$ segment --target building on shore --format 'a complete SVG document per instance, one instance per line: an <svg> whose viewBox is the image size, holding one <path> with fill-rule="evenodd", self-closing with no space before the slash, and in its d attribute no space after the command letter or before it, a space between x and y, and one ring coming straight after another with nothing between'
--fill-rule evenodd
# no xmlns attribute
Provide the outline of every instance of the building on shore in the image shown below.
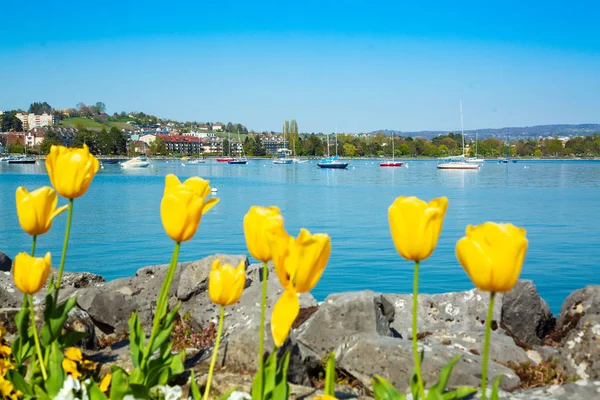
<svg viewBox="0 0 600 400"><path fill-rule="evenodd" d="M22 122L24 131L29 131L30 129L43 127L50 126L50 127L54 125L54 116L50 114L44 113L40 115L31 113L17 113L16 116Z"/></svg>
<svg viewBox="0 0 600 400"><path fill-rule="evenodd" d="M190 136L158 134L155 136L160 138L164 141L166 148L169 153L188 154L199 154L204 152L203 144L200 137Z"/></svg>

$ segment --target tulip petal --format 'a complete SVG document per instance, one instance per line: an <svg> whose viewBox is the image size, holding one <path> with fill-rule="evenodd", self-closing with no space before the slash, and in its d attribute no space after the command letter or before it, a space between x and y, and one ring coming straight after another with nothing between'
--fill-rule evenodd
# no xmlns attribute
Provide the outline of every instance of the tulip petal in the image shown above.
<svg viewBox="0 0 600 400"><path fill-rule="evenodd" d="M203 203L202 214L203 215L218 203L219 203L220 199L218 198L213 198Z"/></svg>
<svg viewBox="0 0 600 400"><path fill-rule="evenodd" d="M271 329L273 338L276 346L279 347L284 343L288 336L294 322L299 313L300 307L298 296L295 292L286 290L276 303L273 309L271 319Z"/></svg>
<svg viewBox="0 0 600 400"><path fill-rule="evenodd" d="M301 228L301 232L296 241L293 253L293 257L297 257L295 261L287 264L295 267L293 271L288 269L288 273L293 277L294 286L297 292L302 293L310 291L320 279L330 255L331 251L330 239L328 235L322 234L311 235L309 231Z"/></svg>

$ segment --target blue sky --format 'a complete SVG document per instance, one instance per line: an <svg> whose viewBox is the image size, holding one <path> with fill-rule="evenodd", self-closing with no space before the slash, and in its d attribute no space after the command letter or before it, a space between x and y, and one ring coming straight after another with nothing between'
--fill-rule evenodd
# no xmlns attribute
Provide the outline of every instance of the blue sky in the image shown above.
<svg viewBox="0 0 600 400"><path fill-rule="evenodd" d="M2 5L2 13L16 18L4 18L0 30L0 109L27 108L32 101L47 101L56 108L74 107L78 102L104 101L109 112L137 110L177 120L240 122L255 130L279 130L284 119L296 119L302 132L333 131L336 124L339 132L358 132L378 129L419 130L453 130L460 127L458 103L463 100L465 129L562 123L600 123L600 5L596 2L526 2L506 1L493 4L484 1L422 2L327 1L277 2L128 1L83 2L62 1L59 6L33 0L21 5L14 2Z"/></svg>

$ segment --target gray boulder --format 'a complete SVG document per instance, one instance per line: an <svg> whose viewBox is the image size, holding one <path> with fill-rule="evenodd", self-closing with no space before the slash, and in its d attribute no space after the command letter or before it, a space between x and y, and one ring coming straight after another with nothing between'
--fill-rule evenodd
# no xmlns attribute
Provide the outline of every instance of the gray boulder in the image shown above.
<svg viewBox="0 0 600 400"><path fill-rule="evenodd" d="M66 332L74 332L83 333L87 335L76 345L84 349L93 350L97 348L97 340L95 332L95 326L91 318L88 313L75 306L69 313L63 329Z"/></svg>
<svg viewBox="0 0 600 400"><path fill-rule="evenodd" d="M391 337L366 335L357 335L354 341L345 344L336 350L338 360L337 365L359 380L365 387L371 387L371 377L376 374L385 378L399 390L404 393L410 390L409 385L414 365L411 341ZM423 345L424 359L422 365L422 373L426 387L436 382L442 369L452 357L459 355L463 356L454 367L449 384L449 388L464 386L478 387L480 383L481 371L481 356L464 352L447 346L433 345ZM501 385L502 389L511 390L518 387L520 380L511 370L494 362L489 362L488 375L491 383L499 374L504 374Z"/></svg>
<svg viewBox="0 0 600 400"><path fill-rule="evenodd" d="M460 332L469 331L484 330L485 323L489 301L489 294L475 289L467 291L430 295L425 294L419 295L418 310L418 327L419 333L446 331L456 331ZM393 305L395 310L394 319L391 326L401 337L407 339L412 337L412 295L385 294L382 296ZM497 295L494 308L492 329L496 331L500 325L502 301L502 295Z"/></svg>
<svg viewBox="0 0 600 400"><path fill-rule="evenodd" d="M12 267L12 261L10 257L4 253L0 251L0 272L10 272Z"/></svg>
<svg viewBox="0 0 600 400"><path fill-rule="evenodd" d="M535 286L531 280L522 280L517 282L514 288L504 295L502 303L501 321L501 325L506 331L523 345L530 346L542 344L545 337L556 326L556 320L552 314L546 302L540 297Z"/></svg>
<svg viewBox="0 0 600 400"><path fill-rule="evenodd" d="M555 385L531 389L517 391L510 393L502 391L499 393L501 400L591 400L600 398L600 381L578 381L580 382L570 383L563 385ZM481 398L479 394L474 399ZM492 393L488 389L488 394Z"/></svg>
<svg viewBox="0 0 600 400"><path fill-rule="evenodd" d="M448 346L469 354L483 355L484 332L479 330L472 332L451 332L441 333L437 332L422 339L421 342L431 346ZM527 353L520 347L515 342L512 338L506 335L492 332L491 336L489 352L490 360L501 363L506 363L510 361L521 363L529 360Z"/></svg>
<svg viewBox="0 0 600 400"><path fill-rule="evenodd" d="M570 294L564 302L562 306L558 321L558 328L561 332L566 333L571 329L576 328L588 318L600 315L600 285L591 285L581 289L577 290Z"/></svg>
<svg viewBox="0 0 600 400"><path fill-rule="evenodd" d="M363 291L329 295L315 313L303 324L298 329L298 340L301 344L314 352L321 358L351 337L359 333L364 333L376 336L391 336L390 323L394 318L394 309L391 303L382 295L369 291Z"/></svg>
<svg viewBox="0 0 600 400"><path fill-rule="evenodd" d="M77 303L80 308L87 312L92 319L95 325L105 334L117 333L128 329L128 321L134 311L140 310L140 318L145 330L149 332L152 326L152 309L142 309L142 305L138 302L136 297L129 294L125 294L117 291L103 290L96 288L92 288L79 292L77 296Z"/></svg>

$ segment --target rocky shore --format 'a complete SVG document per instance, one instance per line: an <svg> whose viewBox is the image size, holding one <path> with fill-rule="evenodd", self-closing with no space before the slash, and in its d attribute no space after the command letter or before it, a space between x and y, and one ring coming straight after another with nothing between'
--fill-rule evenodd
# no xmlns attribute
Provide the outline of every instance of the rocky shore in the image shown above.
<svg viewBox="0 0 600 400"><path fill-rule="evenodd" d="M600 286L588 286L574 292L566 299L558 316L553 315L531 281L520 281L512 291L497 298L494 311L489 374L491 380L502 373L502 399L585 399L600 398ZM319 394L323 371L322 359L331 351L335 351L340 380L338 398L369 397L372 374L384 376L401 391L406 391L413 365L411 347L411 294L387 294L364 291L329 295L320 305L310 294L300 295L301 313L284 348L292 351L289 375L294 398L311 398ZM180 316L186 327L185 336L197 332L208 332L218 318L218 308L208 298L208 278L212 261L218 257L235 266L241 259L247 263L247 283L239 303L227 308L223 346L219 352L218 372L214 382L214 393L218 395L235 386L240 390L249 390L255 370L260 311L261 265L248 263L246 255L214 255L198 261L179 263L169 296L171 306L181 301ZM71 313L66 329L88 332L89 336L81 343L89 357L107 363L117 363L126 368L130 367L127 337L127 322L133 311L138 309L144 329L150 329L157 295L166 273L167 265L140 268L134 276L106 282L101 276L88 273L66 273L60 298L77 296L77 306ZM489 295L474 289L470 291L419 296L419 340L425 352L422 368L425 382L434 382L441 368L455 355L462 355L452 374L450 387L462 385L478 386L480 379L482 343ZM10 260L0 253L0 322L11 334L15 332L13 319L20 306L22 296L14 286L10 274ZM212 350L211 337L198 348L187 348L187 367L195 369L202 382ZM544 379L532 384L523 371L549 364L563 385L548 386ZM282 289L270 265L268 291L268 316ZM274 348L268 325L266 349ZM35 304L43 305L43 293L35 296Z"/></svg>

